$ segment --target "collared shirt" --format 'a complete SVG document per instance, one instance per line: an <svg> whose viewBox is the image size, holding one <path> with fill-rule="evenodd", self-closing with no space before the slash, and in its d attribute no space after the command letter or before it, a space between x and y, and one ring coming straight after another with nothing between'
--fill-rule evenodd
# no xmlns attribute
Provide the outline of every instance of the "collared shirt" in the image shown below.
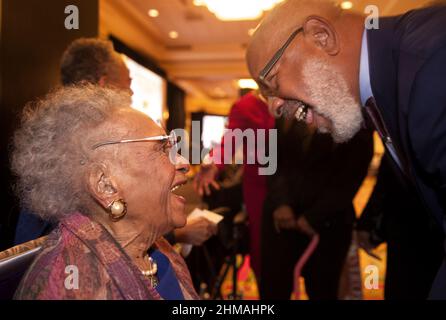
<svg viewBox="0 0 446 320"><path fill-rule="evenodd" d="M364 31L362 41L361 53L360 62L359 85L360 89L360 96L362 105L364 106L369 98L373 97L373 95L370 78L369 57L368 46L367 35L367 31L365 28Z"/></svg>

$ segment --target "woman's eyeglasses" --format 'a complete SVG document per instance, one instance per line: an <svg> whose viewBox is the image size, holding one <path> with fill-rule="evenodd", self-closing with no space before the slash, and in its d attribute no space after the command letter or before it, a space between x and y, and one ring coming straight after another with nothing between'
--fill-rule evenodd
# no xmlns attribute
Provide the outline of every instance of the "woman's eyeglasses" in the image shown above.
<svg viewBox="0 0 446 320"><path fill-rule="evenodd" d="M111 141L107 141L95 144L92 147L93 150L108 145L118 144L125 143L144 142L149 141L168 141L171 147L173 147L177 144L178 140L178 138L175 132L171 131L169 135L164 135L134 139L128 139Z"/></svg>

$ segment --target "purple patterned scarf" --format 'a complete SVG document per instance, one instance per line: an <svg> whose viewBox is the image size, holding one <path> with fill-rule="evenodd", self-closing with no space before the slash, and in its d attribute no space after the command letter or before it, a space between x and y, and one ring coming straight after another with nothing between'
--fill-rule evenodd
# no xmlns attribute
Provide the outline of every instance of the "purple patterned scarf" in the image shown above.
<svg viewBox="0 0 446 320"><path fill-rule="evenodd" d="M162 298L143 275L116 241L104 227L81 213L74 213L61 221L57 229L51 233L42 250L25 275L15 295L16 299L32 300L37 299L70 299L133 300L161 300ZM167 241L162 238L155 242L154 247L161 251L169 260L175 272L185 299L199 299L193 287L189 272L185 263L181 256L177 254Z"/></svg>

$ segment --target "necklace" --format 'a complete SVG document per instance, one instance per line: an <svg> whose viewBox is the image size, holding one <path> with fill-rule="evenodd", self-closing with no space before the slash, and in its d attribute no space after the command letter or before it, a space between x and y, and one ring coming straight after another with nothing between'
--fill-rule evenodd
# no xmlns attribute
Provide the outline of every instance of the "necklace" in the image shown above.
<svg viewBox="0 0 446 320"><path fill-rule="evenodd" d="M149 269L147 270L143 270L141 271L144 276L149 280L152 287L155 288L159 283L158 279L156 275L158 270L158 267L155 261L148 255L147 254L144 258L144 259L147 263L149 265Z"/></svg>

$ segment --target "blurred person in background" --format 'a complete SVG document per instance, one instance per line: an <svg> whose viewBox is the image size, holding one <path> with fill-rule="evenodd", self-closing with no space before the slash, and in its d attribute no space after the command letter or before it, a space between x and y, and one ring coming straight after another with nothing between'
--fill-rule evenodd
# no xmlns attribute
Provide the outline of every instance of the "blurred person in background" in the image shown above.
<svg viewBox="0 0 446 320"><path fill-rule="evenodd" d="M260 239L261 217L263 208L263 204L266 194L266 176L259 175L259 170L260 166L257 161L257 155L255 164L247 164L247 154L256 152L258 146L248 146L244 142L243 145L238 147L243 148L243 176L242 181L243 195L243 199L248 217L249 225L249 241L251 265L257 279L260 280ZM255 141L257 141L257 129L266 129L266 138L269 130L274 128L274 118L270 115L267 104L264 102L256 91L251 91L240 98L233 106L230 111L227 129L233 130L238 129L242 130L253 129L255 133ZM200 195L210 195L212 188L220 189L216 179L225 166L223 159L225 152L225 141L233 138L230 132L222 138L220 145L211 150L211 163L202 164L200 170L197 174L194 181L194 187ZM233 157L237 149L231 142Z"/></svg>
<svg viewBox="0 0 446 320"><path fill-rule="evenodd" d="M314 127L308 127L294 119L290 120L281 118L276 121L278 132L278 169L276 175L270 176L262 221L261 256L261 270L260 293L262 299L277 299L286 300L290 299L294 282L294 267L315 234L319 234L319 244L304 267L302 275L305 280L305 288L310 300L337 300L341 274L351 242L353 226L355 221L355 211L352 202L368 171L368 167L373 154L373 140L371 131L363 130L346 144L335 144L330 135L317 133Z"/></svg>

